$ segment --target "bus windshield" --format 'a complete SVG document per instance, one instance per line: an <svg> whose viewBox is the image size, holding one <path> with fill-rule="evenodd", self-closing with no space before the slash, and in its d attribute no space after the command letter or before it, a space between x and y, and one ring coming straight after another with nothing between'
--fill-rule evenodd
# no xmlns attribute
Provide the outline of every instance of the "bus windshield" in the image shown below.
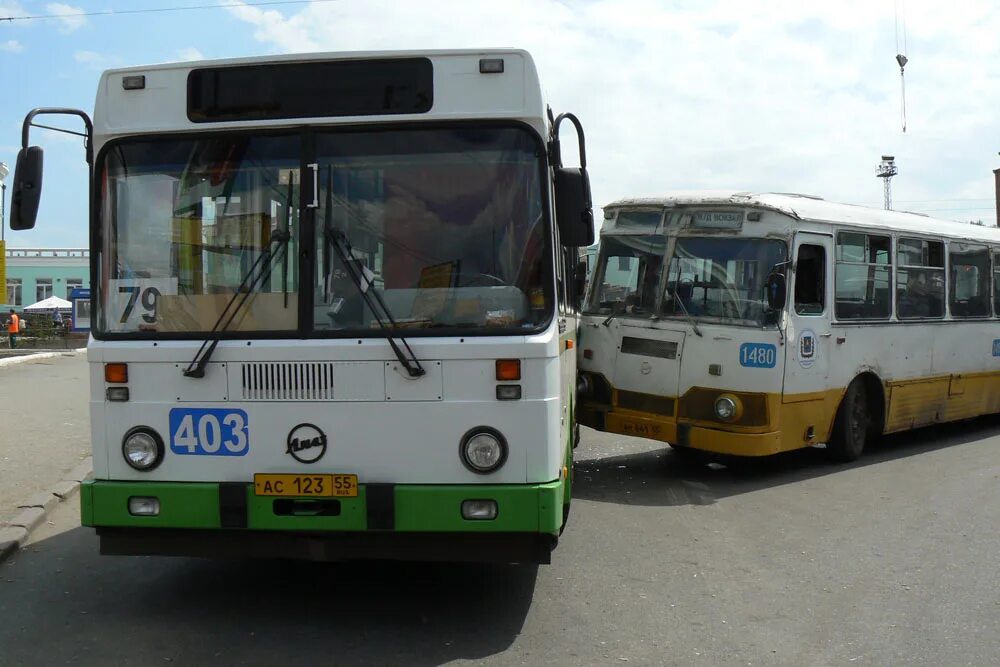
<svg viewBox="0 0 1000 667"><path fill-rule="evenodd" d="M667 237L658 234L640 235L602 236L599 262L594 272L594 282L586 312L591 314L612 315L624 315L634 317L651 317L655 312L655 306Z"/></svg>
<svg viewBox="0 0 1000 667"><path fill-rule="evenodd" d="M288 231L292 240L257 269L261 278L228 329L241 332L290 332L303 329L317 335L381 328L356 284L345 273L345 260L364 277L360 288L376 292L400 328L477 328L525 330L540 328L551 319L552 301L549 236L546 232L539 141L524 128L465 128L319 132L307 139L298 134L127 140L106 149L99 169L101 250L98 331L120 333L200 334L210 330L257 260L268 250L274 231ZM312 153L312 161L302 170L303 155ZM312 303L311 311L299 306L303 299ZM311 218L312 235L303 224Z"/></svg>
<svg viewBox="0 0 1000 667"><path fill-rule="evenodd" d="M733 238L689 238L678 238L667 272L666 288L661 308L663 316L748 326L763 326L776 324L776 316L768 311L765 295L765 281L772 268L786 258L786 246L784 242L773 240Z"/></svg>

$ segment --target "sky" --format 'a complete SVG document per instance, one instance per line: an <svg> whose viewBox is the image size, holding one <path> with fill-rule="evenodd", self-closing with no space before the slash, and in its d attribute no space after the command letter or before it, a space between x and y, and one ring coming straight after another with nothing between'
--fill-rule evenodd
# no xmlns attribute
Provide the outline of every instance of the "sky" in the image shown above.
<svg viewBox="0 0 1000 667"><path fill-rule="evenodd" d="M99 74L106 68L174 61L303 52L399 49L517 47L533 53L549 105L557 112L573 111L585 126L593 195L597 207L622 197L653 196L679 189L722 189L806 193L837 201L882 207L883 182L874 175L882 154L895 154L899 172L892 182L894 207L949 219L996 224L993 169L1000 167L1000 4L990 0L944 3L933 0L842 0L835 2L712 0L343 0L251 6L259 0L106 0L57 3L41 0L0 0L0 18L42 16L49 18L0 22L0 160L14 168L24 113L36 106L65 106L92 111ZM44 194L36 230L6 233L9 247L85 247L87 242L86 170L79 138L33 129L32 141L45 149ZM79 13L214 5L228 7L82 17ZM895 54L906 53L906 133L901 124L901 77Z"/></svg>

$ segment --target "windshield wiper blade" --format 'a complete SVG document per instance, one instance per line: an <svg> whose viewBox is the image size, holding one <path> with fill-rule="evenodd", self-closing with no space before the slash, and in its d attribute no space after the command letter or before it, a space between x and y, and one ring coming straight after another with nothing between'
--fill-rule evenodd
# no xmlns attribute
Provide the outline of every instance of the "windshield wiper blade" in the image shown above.
<svg viewBox="0 0 1000 667"><path fill-rule="evenodd" d="M677 291L677 286L680 282L681 271L680 262L678 262L678 267L676 277L674 284L674 288L671 293L673 300L680 305L683 312L689 323L692 325L693 331L698 337L704 337L698 326L697 320L689 313L683 300L679 295ZM668 286L669 284L669 270L668 272Z"/></svg>
<svg viewBox="0 0 1000 667"><path fill-rule="evenodd" d="M276 251L282 249L286 249L291 236L287 230L278 229L272 232L270 242L265 251L261 253L251 266L218 318L189 365L183 372L185 377L202 378L205 374L205 369L224 332L230 325L255 290L270 276Z"/></svg>
<svg viewBox="0 0 1000 667"><path fill-rule="evenodd" d="M395 333L398 328L390 310L374 286L372 280L364 274L362 269L353 257L353 249L346 234L334 228L332 218L333 203L332 198L332 165L329 172L326 196L326 209L324 225L324 234L328 244L333 246L345 270L380 327L388 333L387 340L397 359L411 378L423 376L427 373L404 337ZM376 307L376 303L389 323L384 322ZM406 352L397 343L394 339L398 339Z"/></svg>
<svg viewBox="0 0 1000 667"><path fill-rule="evenodd" d="M672 294L675 302L679 304L688 321L692 326L695 334L700 337L704 337L698 326L698 322L688 311L682 299L680 298L675 289Z"/></svg>
<svg viewBox="0 0 1000 667"><path fill-rule="evenodd" d="M404 337L394 333L397 329L397 325L389 309L382 298L374 288L371 279L365 276L353 257L351 246L345 234L328 227L326 233L331 245L334 247L343 266L380 328L388 332L387 340L396 357L410 377L416 378L425 375L425 370ZM388 325L379 314L379 307L389 323ZM404 348L400 347L394 339L398 339Z"/></svg>

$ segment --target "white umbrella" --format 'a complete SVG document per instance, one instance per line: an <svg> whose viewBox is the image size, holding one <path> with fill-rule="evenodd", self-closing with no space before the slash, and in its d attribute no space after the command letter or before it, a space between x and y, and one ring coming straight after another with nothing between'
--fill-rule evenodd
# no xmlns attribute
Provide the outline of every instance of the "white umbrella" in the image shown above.
<svg viewBox="0 0 1000 667"><path fill-rule="evenodd" d="M24 311L43 311L69 309L72 308L71 302L55 296L53 296L25 307Z"/></svg>

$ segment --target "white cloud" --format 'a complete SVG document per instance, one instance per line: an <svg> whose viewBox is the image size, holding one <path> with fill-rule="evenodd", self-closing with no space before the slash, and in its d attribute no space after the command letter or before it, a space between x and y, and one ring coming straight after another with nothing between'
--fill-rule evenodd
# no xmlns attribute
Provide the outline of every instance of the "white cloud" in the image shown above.
<svg viewBox="0 0 1000 667"><path fill-rule="evenodd" d="M85 65L94 70L102 70L106 68L108 61L107 57L99 53L92 51L83 50L74 53L74 60L78 63Z"/></svg>
<svg viewBox="0 0 1000 667"><path fill-rule="evenodd" d="M998 147L984 144L984 138L1000 136L1000 91L993 84L1000 76L1000 11L990 3L911 3L905 18L910 61L907 71L908 132L900 130L900 76L896 63L894 4L855 0L818 4L779 0L766 3L639 0L598 0L570 5L559 0L509 0L501 5L453 0L372 0L362 3L314 3L294 13L237 5L227 11L252 27L255 39L280 52L517 46L533 53L550 102L556 111L575 111L586 127L595 203L691 186L809 192L836 200L880 204L882 185L873 172L882 153L895 153L901 174L893 181L896 201L992 198L992 175ZM991 210L934 211L941 217L994 219L991 204L973 203ZM960 203L927 203L924 208L969 207Z"/></svg>
<svg viewBox="0 0 1000 667"><path fill-rule="evenodd" d="M84 26L87 22L86 17L78 15L86 10L61 3L50 3L46 5L46 10L50 15L58 17L58 22L61 24L60 31L64 33L70 33Z"/></svg>
<svg viewBox="0 0 1000 667"><path fill-rule="evenodd" d="M28 12L22 7L20 3L7 0L0 0L0 16L7 17L20 17L27 16ZM22 23L20 22L11 22L14 23Z"/></svg>
<svg viewBox="0 0 1000 667"><path fill-rule="evenodd" d="M103 61L104 57L100 54L92 51L77 51L74 55L75 61L84 64L98 64Z"/></svg>
<svg viewBox="0 0 1000 667"><path fill-rule="evenodd" d="M0 42L0 51L11 53L21 53L24 49L23 45L17 40L8 40L4 42Z"/></svg>
<svg viewBox="0 0 1000 667"><path fill-rule="evenodd" d="M178 50L177 54L177 58L182 61L195 61L204 59L204 55L195 47L189 47Z"/></svg>

